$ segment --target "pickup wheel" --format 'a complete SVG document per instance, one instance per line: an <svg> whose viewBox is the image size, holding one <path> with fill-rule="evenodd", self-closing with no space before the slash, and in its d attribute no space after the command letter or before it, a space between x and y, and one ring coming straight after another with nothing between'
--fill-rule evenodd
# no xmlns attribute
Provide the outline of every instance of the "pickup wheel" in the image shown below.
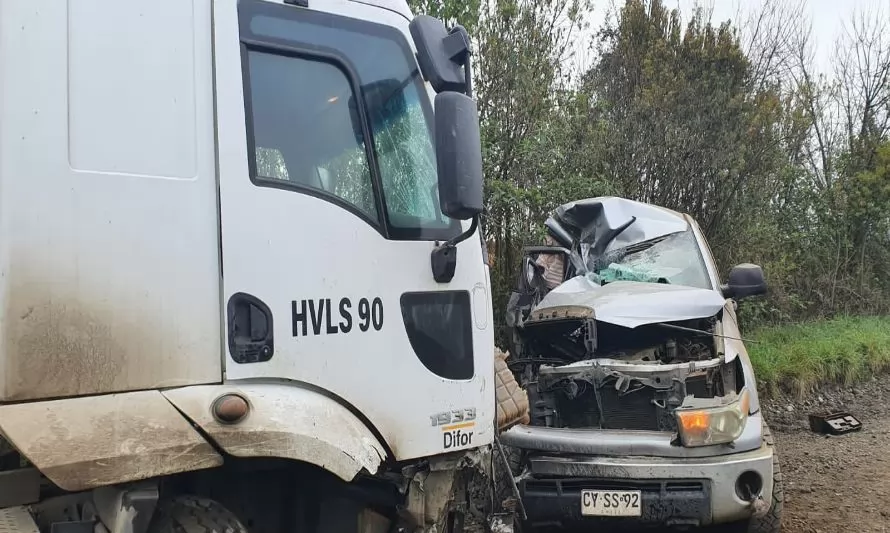
<svg viewBox="0 0 890 533"><path fill-rule="evenodd" d="M766 444L773 449L773 486L770 503L770 507L765 515L757 517L753 517L748 521L746 529L747 533L779 533L781 530L781 519L784 502L783 477L776 452L774 439L768 426L764 422L763 429L763 439Z"/></svg>
<svg viewBox="0 0 890 533"><path fill-rule="evenodd" d="M191 496L180 496L170 500L159 503L151 524L148 529L149 533L249 533L246 528L235 515L220 504L213 500Z"/></svg>
<svg viewBox="0 0 890 533"><path fill-rule="evenodd" d="M509 501L515 498L513 491L513 479L522 472L522 450L507 446L501 446L504 452L505 457L501 458L498 450L493 451L495 462L493 471L494 483L494 492L497 499L496 508L500 510L504 507L504 503ZM504 458L509 466L509 471L504 463Z"/></svg>

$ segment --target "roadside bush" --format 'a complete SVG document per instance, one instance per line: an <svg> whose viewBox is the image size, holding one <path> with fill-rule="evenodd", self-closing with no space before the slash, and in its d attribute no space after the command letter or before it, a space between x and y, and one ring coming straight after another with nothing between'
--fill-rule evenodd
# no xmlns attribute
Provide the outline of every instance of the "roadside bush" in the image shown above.
<svg viewBox="0 0 890 533"><path fill-rule="evenodd" d="M759 328L745 336L753 340L747 346L761 391L768 394L782 390L802 396L821 385L828 384L850 385L876 373L890 371L890 317L839 317L835 319Z"/></svg>

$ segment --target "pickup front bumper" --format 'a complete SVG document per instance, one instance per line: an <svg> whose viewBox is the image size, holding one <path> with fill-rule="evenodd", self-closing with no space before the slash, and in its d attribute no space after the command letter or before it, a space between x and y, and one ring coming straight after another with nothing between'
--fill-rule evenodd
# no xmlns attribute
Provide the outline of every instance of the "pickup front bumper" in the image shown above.
<svg viewBox="0 0 890 533"><path fill-rule="evenodd" d="M527 450L526 472L517 480L530 523L538 525L576 526L587 521L622 523L643 523L665 525L706 525L732 522L750 518L756 511L765 512L771 500L773 472L773 448L760 440L759 446L731 453L721 449L718 455L702 456L704 449L686 449L675 445L671 456L654 455L660 446L653 441L648 447L639 442L645 436L638 433L625 439L636 448L638 454L618 455L594 454L564 449L559 452ZM581 517L581 491L586 489L611 490L641 490L641 517L630 518ZM763 500L756 505L741 487L740 477L746 483L753 479L761 486L757 492ZM588 438L590 443L596 442L598 431L590 431ZM760 416L748 421L760 425Z"/></svg>

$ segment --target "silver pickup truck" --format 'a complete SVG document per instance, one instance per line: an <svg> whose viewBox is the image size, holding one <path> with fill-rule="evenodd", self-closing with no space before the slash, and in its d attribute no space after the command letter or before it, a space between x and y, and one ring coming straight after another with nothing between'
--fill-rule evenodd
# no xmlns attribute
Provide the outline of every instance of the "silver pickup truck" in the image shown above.
<svg viewBox="0 0 890 533"><path fill-rule="evenodd" d="M620 198L608 197L578 201L560 207L546 223L549 245L526 248L518 284L506 311L511 334L510 368L529 396L530 423L512 428L502 438L530 525L576 526L619 522L692 526L730 523L741 531L778 533L784 492L774 445L761 413L754 374L736 321L735 300L767 291L763 273L757 265L745 264L733 268L724 286L705 238L695 221L685 214Z"/></svg>

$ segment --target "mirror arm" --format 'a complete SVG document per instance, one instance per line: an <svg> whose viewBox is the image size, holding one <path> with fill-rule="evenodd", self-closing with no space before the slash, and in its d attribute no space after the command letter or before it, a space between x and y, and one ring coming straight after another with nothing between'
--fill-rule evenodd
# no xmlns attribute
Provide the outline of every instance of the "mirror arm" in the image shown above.
<svg viewBox="0 0 890 533"><path fill-rule="evenodd" d="M465 232L446 242L441 245L444 246L449 246L454 247L458 244L470 238L476 231L478 227L479 221L479 215L477 215L472 217L470 228Z"/></svg>
<svg viewBox="0 0 890 533"><path fill-rule="evenodd" d="M450 57L453 62L464 67L465 85L464 94L472 99L473 94L472 83L471 57L472 53L470 40L467 31L463 26L458 24L453 27L450 31L445 43L446 52Z"/></svg>
<svg viewBox="0 0 890 533"><path fill-rule="evenodd" d="M472 51L470 46L468 46L464 60L465 86L465 95L473 99L472 61ZM458 26L459 30L466 35L466 31L462 26ZM470 38L466 37L468 44Z"/></svg>
<svg viewBox="0 0 890 533"><path fill-rule="evenodd" d="M477 231L479 223L479 215L475 215L472 219L471 225L469 229L454 238L435 247L431 253L431 266L434 278L437 283L449 283L453 278L455 273L457 260L457 250L456 246L460 243L468 239Z"/></svg>
<svg viewBox="0 0 890 533"><path fill-rule="evenodd" d="M473 98L473 92L472 73L471 64L472 66L471 57L472 53L468 52L466 57L465 66L464 64L465 71L466 95L471 98Z"/></svg>

